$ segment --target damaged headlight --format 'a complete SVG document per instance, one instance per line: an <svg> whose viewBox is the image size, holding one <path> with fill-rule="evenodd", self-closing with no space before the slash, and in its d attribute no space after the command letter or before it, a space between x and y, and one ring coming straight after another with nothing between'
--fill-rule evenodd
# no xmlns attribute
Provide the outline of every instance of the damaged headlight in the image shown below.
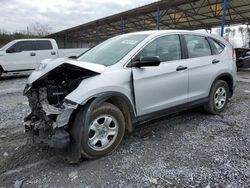
<svg viewBox="0 0 250 188"><path fill-rule="evenodd" d="M47 64L48 63L43 63L41 62L36 70L39 71L44 70L46 68Z"/></svg>
<svg viewBox="0 0 250 188"><path fill-rule="evenodd" d="M64 108L61 113L57 116L56 122L53 123L53 126L54 130L55 128L59 128L64 126L68 124L69 122L70 117L74 110L77 108L78 104L72 101L65 99L63 104Z"/></svg>
<svg viewBox="0 0 250 188"><path fill-rule="evenodd" d="M50 59L46 59L42 61L41 62L37 68L36 70L39 71L43 70L47 67L48 63L52 60Z"/></svg>
<svg viewBox="0 0 250 188"><path fill-rule="evenodd" d="M64 103L63 104L65 108L71 108L76 109L78 105L78 104L70 100L66 99L64 99Z"/></svg>

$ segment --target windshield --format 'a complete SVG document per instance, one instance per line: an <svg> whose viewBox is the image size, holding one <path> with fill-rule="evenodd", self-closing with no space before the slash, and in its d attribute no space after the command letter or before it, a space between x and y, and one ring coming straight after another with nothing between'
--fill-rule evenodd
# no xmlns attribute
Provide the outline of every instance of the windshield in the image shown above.
<svg viewBox="0 0 250 188"><path fill-rule="evenodd" d="M77 59L80 61L84 61L92 63L101 64L107 66L108 66L112 65L116 63L120 60L127 54L144 39L149 35L137 34L133 34L135 35L128 34L130 35L121 35L107 40L95 47L91 49L82 55Z"/></svg>
<svg viewBox="0 0 250 188"><path fill-rule="evenodd" d="M13 42L14 44L15 39L14 41L8 42L6 42L1 45L0 46L0 51L1 51L5 50L3 49L6 48L7 44L8 45L10 46ZM10 44L10 45L9 45L9 44Z"/></svg>

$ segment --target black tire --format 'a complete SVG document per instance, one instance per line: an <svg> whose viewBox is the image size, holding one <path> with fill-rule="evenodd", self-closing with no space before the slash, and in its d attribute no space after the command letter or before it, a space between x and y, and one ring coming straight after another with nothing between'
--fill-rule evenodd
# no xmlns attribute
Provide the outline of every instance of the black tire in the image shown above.
<svg viewBox="0 0 250 188"><path fill-rule="evenodd" d="M209 113L212 114L220 114L225 108L227 104L229 95L229 89L228 85L225 81L219 80L217 80L213 85L210 91L209 97L209 101L204 105L204 110ZM215 98L217 97L216 91L217 91L222 88L223 88L226 94L225 97L225 101L220 108L217 106L220 106L216 104L219 104L215 102Z"/></svg>
<svg viewBox="0 0 250 188"><path fill-rule="evenodd" d="M125 120L123 115L119 108L118 108L112 104L108 103L105 102L99 106L94 109L91 115L89 125L83 127L83 131L81 147L81 154L83 158L90 159L96 159L107 155L114 151L119 145L121 142L123 138L125 130ZM103 116L106 117L106 115L113 118L111 123L116 122L117 126L116 133L117 131L116 136L110 139L106 136L110 142L111 145L108 145L107 148L106 148L102 150L98 150L93 148L95 146L90 146L89 140L90 140L90 130L91 122L92 122L98 118ZM84 118L86 117L82 117L80 118ZM103 124L104 126L104 121ZM96 134L95 132L94 135Z"/></svg>
<svg viewBox="0 0 250 188"><path fill-rule="evenodd" d="M2 68L0 66L0 78L3 72Z"/></svg>

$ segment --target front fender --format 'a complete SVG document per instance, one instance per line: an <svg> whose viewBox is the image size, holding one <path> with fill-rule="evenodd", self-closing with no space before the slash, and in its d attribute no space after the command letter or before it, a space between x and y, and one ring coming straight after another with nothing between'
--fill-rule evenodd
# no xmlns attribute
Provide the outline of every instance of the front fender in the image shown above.
<svg viewBox="0 0 250 188"><path fill-rule="evenodd" d="M118 93L126 97L128 101L132 104L133 104L133 95L131 81L131 70L129 69L121 69L123 70L108 71L102 74L82 80L82 81L78 87L68 95L64 98L66 99L74 102L78 104L82 105L86 104L87 101L92 98L96 98L104 94L105 93Z"/></svg>
<svg viewBox="0 0 250 188"><path fill-rule="evenodd" d="M6 63L3 62L5 61L1 60L1 55L0 57L0 69L5 72L6 71L8 70L8 64Z"/></svg>

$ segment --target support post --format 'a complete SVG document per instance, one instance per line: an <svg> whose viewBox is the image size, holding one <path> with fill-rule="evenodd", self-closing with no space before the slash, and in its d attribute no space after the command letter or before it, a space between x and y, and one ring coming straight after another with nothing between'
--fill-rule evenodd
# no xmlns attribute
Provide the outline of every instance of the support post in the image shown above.
<svg viewBox="0 0 250 188"><path fill-rule="evenodd" d="M160 19L161 21L160 9L159 5L157 5L157 29L160 30Z"/></svg>
<svg viewBox="0 0 250 188"><path fill-rule="evenodd" d="M123 17L121 17L120 22L120 32L123 33L124 33L124 22Z"/></svg>
<svg viewBox="0 0 250 188"><path fill-rule="evenodd" d="M221 24L221 37L223 37L224 32L224 28L225 24L226 14L227 8L228 0L223 0L223 14Z"/></svg>
<svg viewBox="0 0 250 188"><path fill-rule="evenodd" d="M67 39L68 37L66 33L65 35L64 44L64 48L67 48Z"/></svg>
<svg viewBox="0 0 250 188"><path fill-rule="evenodd" d="M97 25L96 30L96 46L99 42L99 29Z"/></svg>
<svg viewBox="0 0 250 188"><path fill-rule="evenodd" d="M84 39L83 30L80 34L80 47L83 48Z"/></svg>

